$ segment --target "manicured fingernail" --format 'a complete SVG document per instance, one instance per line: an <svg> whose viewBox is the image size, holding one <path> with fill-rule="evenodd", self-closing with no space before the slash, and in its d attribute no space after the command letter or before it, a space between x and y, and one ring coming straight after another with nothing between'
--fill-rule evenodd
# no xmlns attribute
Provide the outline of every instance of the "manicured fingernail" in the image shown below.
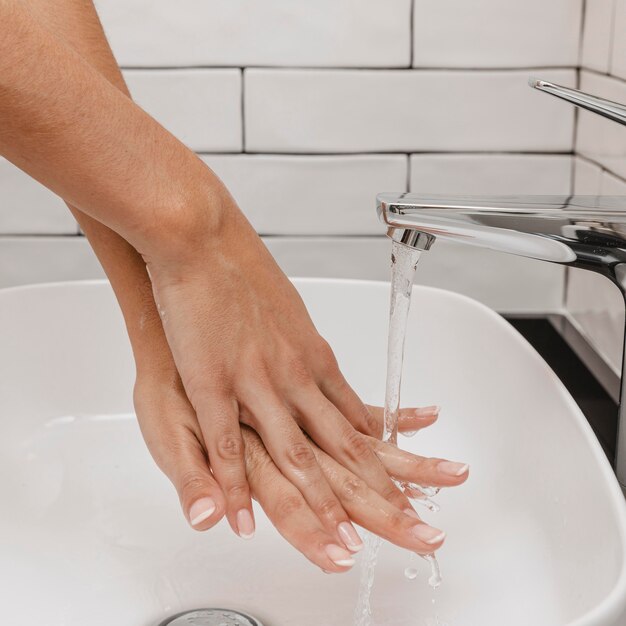
<svg viewBox="0 0 626 626"><path fill-rule="evenodd" d="M359 552L364 547L362 541L355 528L348 522L343 522L338 525L339 534L350 551L355 552Z"/></svg>
<svg viewBox="0 0 626 626"><path fill-rule="evenodd" d="M420 524L415 526L411 529L411 533L418 539L430 545L432 545L442 542L446 535L445 532L425 524Z"/></svg>
<svg viewBox="0 0 626 626"><path fill-rule="evenodd" d="M335 544L331 544L326 547L326 552L331 561L337 565L341 567L352 567L355 562L351 555L348 551L343 548Z"/></svg>
<svg viewBox="0 0 626 626"><path fill-rule="evenodd" d="M424 407L415 409L415 416L422 418L428 418L434 416L438 416L441 409L441 407L437 405L431 405L433 406Z"/></svg>
<svg viewBox="0 0 626 626"><path fill-rule="evenodd" d="M467 464L448 461L442 461L437 466L439 471L445 474L456 477L460 476L465 473L469 469L469 465Z"/></svg>
<svg viewBox="0 0 626 626"><path fill-rule="evenodd" d="M408 516L418 519L419 519L419 517L415 510L411 508L405 508L403 512Z"/></svg>
<svg viewBox="0 0 626 626"><path fill-rule="evenodd" d="M247 509L242 509L236 514L236 519L239 536L244 539L248 540L253 538L255 533L255 526L253 518L249 510Z"/></svg>
<svg viewBox="0 0 626 626"><path fill-rule="evenodd" d="M197 501L190 507L189 514L190 522L192 526L196 526L209 518L217 508L212 498L206 497L208 498L203 498Z"/></svg>

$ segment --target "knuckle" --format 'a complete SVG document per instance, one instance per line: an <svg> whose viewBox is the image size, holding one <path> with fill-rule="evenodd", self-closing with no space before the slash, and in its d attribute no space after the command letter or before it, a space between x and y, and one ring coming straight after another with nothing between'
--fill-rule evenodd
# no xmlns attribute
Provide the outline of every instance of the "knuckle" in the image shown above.
<svg viewBox="0 0 626 626"><path fill-rule="evenodd" d="M328 342L322 338L319 338L315 351L318 362L323 372L327 374L335 374L339 372L338 362L332 349Z"/></svg>
<svg viewBox="0 0 626 626"><path fill-rule="evenodd" d="M193 497L193 495L203 490L207 485L207 480L204 474L196 470L192 470L184 473L180 476L179 483L179 487L181 494L184 498L188 496Z"/></svg>
<svg viewBox="0 0 626 626"><path fill-rule="evenodd" d="M243 482L238 482L228 487L226 491L227 495L229 499L235 499L240 500L245 498L246 500L249 496L249 488L247 483Z"/></svg>
<svg viewBox="0 0 626 626"><path fill-rule="evenodd" d="M326 497L320 502L316 508L319 515L328 518L335 518L342 510L342 509L338 501L333 497Z"/></svg>
<svg viewBox="0 0 626 626"><path fill-rule="evenodd" d="M349 476L343 480L341 487L341 495L344 500L349 501L356 500L363 492L365 487L364 482L354 476Z"/></svg>
<svg viewBox="0 0 626 626"><path fill-rule="evenodd" d="M305 441L299 441L291 444L287 451L288 459L292 466L298 469L308 469L314 466L316 462L315 456L309 444Z"/></svg>
<svg viewBox="0 0 626 626"><path fill-rule="evenodd" d="M373 453L369 443L363 435L352 428L347 430L344 436L344 448L349 457L358 462L369 460L372 458Z"/></svg>
<svg viewBox="0 0 626 626"><path fill-rule="evenodd" d="M276 506L276 514L279 519L286 519L296 514L302 510L304 506L304 501L300 495L287 495L279 500Z"/></svg>
<svg viewBox="0 0 626 626"><path fill-rule="evenodd" d="M241 437L236 435L233 433L224 433L217 438L216 445L216 451L219 458L223 461L229 461L238 460L243 457L243 443Z"/></svg>
<svg viewBox="0 0 626 626"><path fill-rule="evenodd" d="M400 532L405 529L406 521L406 516L399 512L390 515L389 520L389 528L394 532Z"/></svg>

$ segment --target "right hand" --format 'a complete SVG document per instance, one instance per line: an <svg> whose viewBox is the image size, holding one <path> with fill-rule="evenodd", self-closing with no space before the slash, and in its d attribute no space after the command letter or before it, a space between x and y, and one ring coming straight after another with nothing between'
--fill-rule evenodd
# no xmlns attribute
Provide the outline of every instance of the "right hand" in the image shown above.
<svg viewBox="0 0 626 626"><path fill-rule="evenodd" d="M187 396L193 407L212 471L224 494L227 519L235 532L241 534L239 519L248 521L252 515L250 488L247 480L240 422L256 430L275 465L304 498L325 529L340 543L351 524L348 514L334 491L307 439L307 435L330 458L382 494L397 490L378 457L361 435L379 427L376 420L343 378L330 346L318 334L297 291L280 269L219 180L208 193L202 215L181 209L181 217L171 225L171 237L140 251L144 255L166 336ZM192 229L180 226L193 223Z"/></svg>

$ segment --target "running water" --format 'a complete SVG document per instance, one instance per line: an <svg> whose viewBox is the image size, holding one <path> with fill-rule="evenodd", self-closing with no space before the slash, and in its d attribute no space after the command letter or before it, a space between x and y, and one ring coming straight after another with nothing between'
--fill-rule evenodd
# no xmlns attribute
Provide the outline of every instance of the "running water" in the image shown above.
<svg viewBox="0 0 626 626"><path fill-rule="evenodd" d="M415 249L393 241L392 249L391 297L388 342L383 440L397 445L397 427L405 337L412 287L417 266L421 252ZM367 532L361 563L361 573L359 593L355 615L355 626L372 626L371 593L374 581L375 569L382 540L377 536ZM427 497L436 493L430 488L411 484L410 487L422 493L422 503L433 510L436 505ZM431 565L432 574L429 581L432 586L437 586L441 581L436 560L433 554L425 557ZM411 570L407 577L414 578L413 568L407 568ZM401 485L404 489L410 485Z"/></svg>

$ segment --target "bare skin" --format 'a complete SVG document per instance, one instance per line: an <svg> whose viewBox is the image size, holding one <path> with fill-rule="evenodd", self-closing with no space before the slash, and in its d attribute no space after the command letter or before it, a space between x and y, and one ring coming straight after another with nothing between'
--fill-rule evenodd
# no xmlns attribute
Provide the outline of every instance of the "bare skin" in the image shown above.
<svg viewBox="0 0 626 626"><path fill-rule="evenodd" d="M0 152L67 200L107 272L123 310L137 365L136 406L142 431L153 456L177 488L185 514L194 528L205 531L226 515L235 532L249 537L254 531L249 485L260 502L265 501L264 484L251 469L263 452L263 468L280 473L282 488L271 493L296 493L323 531L324 541L294 544L325 570L340 571L359 541L350 521L354 509L336 489L337 476L347 471L385 501L408 508L408 502L392 483L379 443L361 434L380 435L380 417L364 406L340 374L331 350L318 335L296 291L285 278L218 178L191 152L131 102L90 0L38 0L28 3L0 0ZM294 517L271 517L286 537L296 530ZM397 519L385 530L379 521L375 531L389 537ZM467 479L467 473L449 477L452 486ZM163 314L163 325L155 304L155 296Z"/></svg>

